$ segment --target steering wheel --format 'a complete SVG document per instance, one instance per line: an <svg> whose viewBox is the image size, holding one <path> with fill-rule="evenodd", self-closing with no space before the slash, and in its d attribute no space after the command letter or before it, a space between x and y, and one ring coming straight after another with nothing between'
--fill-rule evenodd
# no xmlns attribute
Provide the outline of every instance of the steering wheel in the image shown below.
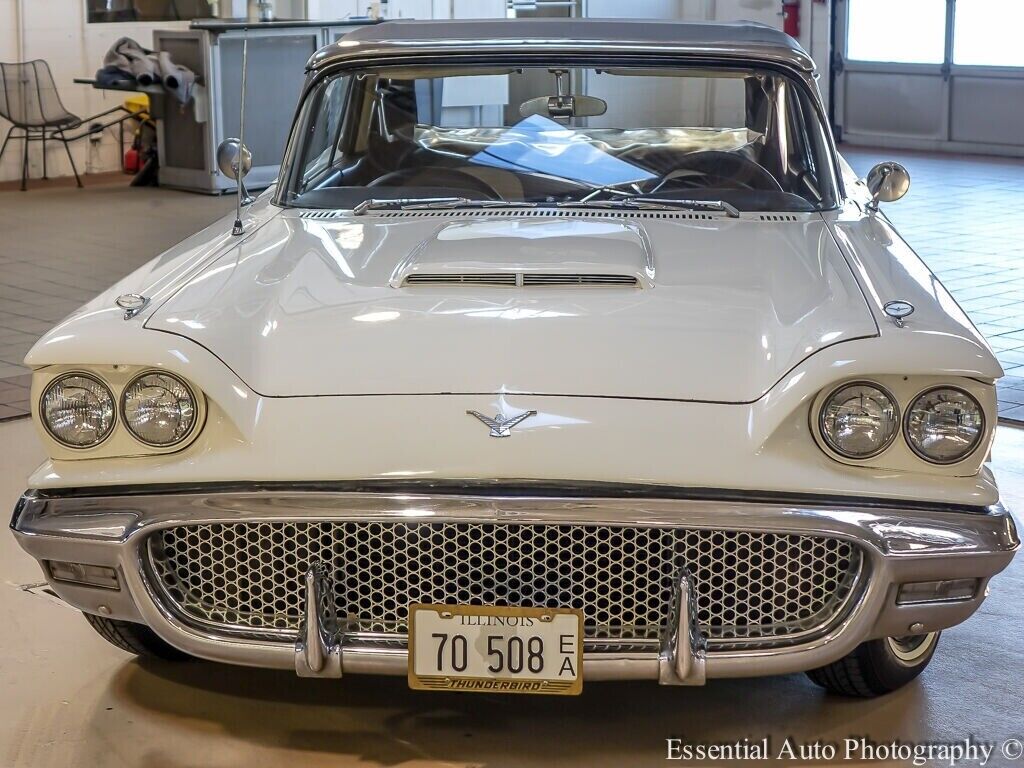
<svg viewBox="0 0 1024 768"><path fill-rule="evenodd" d="M486 195L490 199L501 199L500 193L485 181L460 169L431 166L398 169L382 175L367 184L368 187L401 185L439 187L452 187ZM415 180L416 184L409 184Z"/></svg>
<svg viewBox="0 0 1024 768"><path fill-rule="evenodd" d="M650 193L659 191L667 185L676 186L688 189L713 188L784 191L775 177L759 163L743 155L719 150L705 150L683 154L674 149L645 147L627 151L618 157L623 160L632 161L641 167L660 174L658 179L645 192ZM645 186L653 182L642 182Z"/></svg>

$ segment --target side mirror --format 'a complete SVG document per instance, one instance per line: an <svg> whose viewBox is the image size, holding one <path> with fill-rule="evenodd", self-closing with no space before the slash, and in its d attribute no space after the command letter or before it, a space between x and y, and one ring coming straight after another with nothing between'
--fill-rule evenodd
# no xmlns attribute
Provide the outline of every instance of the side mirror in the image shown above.
<svg viewBox="0 0 1024 768"><path fill-rule="evenodd" d="M236 181L248 174L252 166L252 156L250 150L237 138L230 138L225 140L219 145L216 156L217 166L226 177Z"/></svg>
<svg viewBox="0 0 1024 768"><path fill-rule="evenodd" d="M877 164L870 171L864 181L872 197L870 207L876 211L879 202L894 202L905 196L910 186L910 176L905 167L898 163L890 161Z"/></svg>

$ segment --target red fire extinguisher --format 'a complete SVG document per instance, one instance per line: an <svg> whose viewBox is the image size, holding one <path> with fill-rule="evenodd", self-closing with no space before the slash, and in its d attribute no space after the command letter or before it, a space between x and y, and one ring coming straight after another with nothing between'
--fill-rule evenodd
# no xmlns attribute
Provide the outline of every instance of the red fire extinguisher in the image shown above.
<svg viewBox="0 0 1024 768"><path fill-rule="evenodd" d="M784 32L794 38L798 38L800 34L800 4L801 0L782 0L783 30Z"/></svg>

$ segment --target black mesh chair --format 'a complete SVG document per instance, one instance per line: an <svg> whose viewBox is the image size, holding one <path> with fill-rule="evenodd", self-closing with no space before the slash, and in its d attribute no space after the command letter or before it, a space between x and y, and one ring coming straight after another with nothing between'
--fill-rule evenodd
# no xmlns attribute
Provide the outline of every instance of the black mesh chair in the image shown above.
<svg viewBox="0 0 1024 768"><path fill-rule="evenodd" d="M0 116L12 123L0 150L1 160L11 138L20 138L24 141L21 191L27 190L29 141L41 141L43 145L43 179L47 178L46 141L58 141L65 147L78 187L83 186L69 148L69 143L105 129L131 118L133 114L121 105L84 119L68 111L61 102L48 64L43 59L20 63L0 63ZM106 123L94 123L100 118L108 117L116 113L123 113ZM66 131L74 131L88 125L83 132L68 136ZM14 135L15 130L21 130L20 135Z"/></svg>

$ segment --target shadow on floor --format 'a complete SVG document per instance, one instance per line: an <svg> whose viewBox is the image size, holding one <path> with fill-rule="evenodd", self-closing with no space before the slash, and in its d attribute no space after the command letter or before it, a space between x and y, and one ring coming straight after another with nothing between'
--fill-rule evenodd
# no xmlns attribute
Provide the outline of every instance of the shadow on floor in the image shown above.
<svg viewBox="0 0 1024 768"><path fill-rule="evenodd" d="M838 743L851 734L869 734L877 742L913 739L921 723L929 721L923 687L915 685L883 699L868 701L829 697L801 675L776 678L714 681L704 688L667 688L649 682L591 683L582 696L573 698L410 692L403 678L349 676L341 680L302 680L287 672L248 669L200 662L179 664L134 662L125 664L110 681L109 699L146 711L146 717L175 722L175 738L187 739L190 733L215 731L259 747L305 751L357 758L372 765L399 766L430 758L446 764L531 765L535 764L630 765L664 760L667 737L681 737L693 743L758 742L768 735L776 753L788 736L798 744L830 739Z"/></svg>

